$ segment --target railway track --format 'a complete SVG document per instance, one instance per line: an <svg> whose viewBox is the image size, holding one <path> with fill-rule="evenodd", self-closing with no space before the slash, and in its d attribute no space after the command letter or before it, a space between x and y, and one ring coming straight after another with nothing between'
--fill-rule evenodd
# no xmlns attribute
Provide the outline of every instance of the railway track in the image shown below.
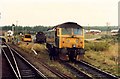
<svg viewBox="0 0 120 79"><path fill-rule="evenodd" d="M38 70L24 58L12 48L10 47L6 44L5 43L6 47L2 48L2 50L9 61L9 62L13 69L15 74L16 75L18 79L23 79L26 78L24 79L28 78L41 79L45 79L43 78L47 79L47 77Z"/></svg>
<svg viewBox="0 0 120 79"><path fill-rule="evenodd" d="M45 63L44 64L44 60L43 62L42 59L40 63L46 68L59 77L59 78L64 79L72 79L72 78L56 70Z"/></svg>
<svg viewBox="0 0 120 79"><path fill-rule="evenodd" d="M67 62L59 61L59 63L63 64L67 67L66 68L70 69L71 72L76 75L76 78L81 79L92 79L92 77L82 71L79 70L73 66L69 63Z"/></svg>
<svg viewBox="0 0 120 79"><path fill-rule="evenodd" d="M83 61L78 62L77 60L74 64L77 64L81 69L82 67L82 71L77 68L73 66L69 63L68 62L58 61L61 63L65 65L72 73L76 75L76 78L85 79L118 79L118 78L112 75L100 70L101 69L98 69ZM5 52L7 48L8 49L10 50L6 52L11 52L14 54L12 55L12 54L8 56L15 56L14 57L14 58L9 60L14 61L15 61L17 65L17 67L15 66L13 67L16 67L15 70L16 71L18 72L16 74L19 76L17 77L23 78L27 78L32 77L37 79L41 77L42 78L47 78L47 77L39 75L38 73L40 73L38 70L32 66L30 67L26 67L27 66L30 64L27 60L24 59L21 55L17 53L17 51L12 48L10 48L9 45L6 49L5 47L4 50ZM58 77L60 78L67 79L72 79L72 78L56 70L45 63L44 61L40 60L40 64L53 73ZM21 61L26 61L27 63L27 64L23 62ZM31 67L33 67L33 69L34 70L29 70L32 69ZM37 74L36 72L37 70ZM18 70L20 71L17 71Z"/></svg>
<svg viewBox="0 0 120 79"><path fill-rule="evenodd" d="M67 68L71 70L71 72L75 74L76 76L76 78L89 79L120 79L120 78L117 77L109 73L103 71L95 67L84 61L75 61L74 64L79 66L76 67L71 64L72 63L67 62L59 61L60 63L65 65Z"/></svg>
<svg viewBox="0 0 120 79"><path fill-rule="evenodd" d="M15 49L11 48L8 46L11 50L12 53L13 51L14 55L14 56L16 60L16 62L19 62L17 64L18 66L21 78L24 78L26 76L27 77L25 74L28 74L28 70L30 72L32 71L27 68L27 66L26 68L27 64L23 64L25 63L21 61L24 60L27 62L28 62L28 64L30 63L26 60L18 53L17 52ZM39 63L48 70L50 71L57 76L58 79L60 78L61 79L73 79L65 74L61 73L61 72L56 70L48 65L41 59ZM29 76L33 76L36 74L30 73L29 72ZM35 78L38 79L42 79L40 78ZM46 78L47 78L47 77L43 77ZM38 70L38 72L39 72L39 71ZM28 77L28 78L29 78L30 77ZM50 77L48 77L48 78L49 78Z"/></svg>
<svg viewBox="0 0 120 79"><path fill-rule="evenodd" d="M82 67L82 71L83 70L89 74L92 75L92 78L97 79L119 79L117 77L113 75L103 71L95 67L84 61L76 61L75 64L77 64L81 69Z"/></svg>
<svg viewBox="0 0 120 79"><path fill-rule="evenodd" d="M2 68L1 66L2 70L1 69L2 73L1 78L4 79L8 78L11 79L15 79L19 76L16 75L16 73L11 64L5 53L4 54L3 50L1 50L1 55L0 56L2 60L0 61L1 63Z"/></svg>
<svg viewBox="0 0 120 79"><path fill-rule="evenodd" d="M17 77L19 77L19 73L18 68L17 64L14 58L13 54L9 48L5 45L3 45L7 47L2 48L2 50L4 54L9 62L9 63L14 71L14 73L15 73ZM16 72L17 70L18 72Z"/></svg>

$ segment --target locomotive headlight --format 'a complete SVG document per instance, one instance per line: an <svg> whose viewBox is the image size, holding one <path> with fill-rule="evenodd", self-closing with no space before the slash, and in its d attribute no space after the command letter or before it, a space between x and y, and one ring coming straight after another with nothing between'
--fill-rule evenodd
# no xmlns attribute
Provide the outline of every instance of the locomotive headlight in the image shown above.
<svg viewBox="0 0 120 79"><path fill-rule="evenodd" d="M76 47L75 43L73 46L74 47Z"/></svg>
<svg viewBox="0 0 120 79"><path fill-rule="evenodd" d="M81 41L80 43L82 44L84 42Z"/></svg>
<svg viewBox="0 0 120 79"><path fill-rule="evenodd" d="M68 44L70 41L71 40L67 40Z"/></svg>
<svg viewBox="0 0 120 79"><path fill-rule="evenodd" d="M76 39L76 43L78 43L78 39Z"/></svg>
<svg viewBox="0 0 120 79"><path fill-rule="evenodd" d="M81 41L82 41L82 38L78 39Z"/></svg>

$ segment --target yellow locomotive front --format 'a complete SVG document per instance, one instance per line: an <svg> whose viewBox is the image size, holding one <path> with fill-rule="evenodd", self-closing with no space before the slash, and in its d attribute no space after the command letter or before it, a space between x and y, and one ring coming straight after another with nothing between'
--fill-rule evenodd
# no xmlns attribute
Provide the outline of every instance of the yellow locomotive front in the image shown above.
<svg viewBox="0 0 120 79"><path fill-rule="evenodd" d="M60 52L59 55L60 53L60 58L63 60L81 60L83 58L84 54L84 29L80 27L66 27L68 28L64 27L66 28L62 27L64 28L56 28L59 29L59 36L58 34L59 40L59 44Z"/></svg>
<svg viewBox="0 0 120 79"><path fill-rule="evenodd" d="M62 34L58 35L60 37L60 41L59 44L60 42L59 48L84 48L84 29L80 28L58 28L60 29L60 33Z"/></svg>
<svg viewBox="0 0 120 79"><path fill-rule="evenodd" d="M63 60L81 60L83 57L85 52L84 51L84 31L83 27L79 25L76 23L70 22L66 22L68 23L65 23L58 25L53 28L53 30L50 30L47 34L47 46L49 49L53 48L55 53L59 54L59 58Z"/></svg>

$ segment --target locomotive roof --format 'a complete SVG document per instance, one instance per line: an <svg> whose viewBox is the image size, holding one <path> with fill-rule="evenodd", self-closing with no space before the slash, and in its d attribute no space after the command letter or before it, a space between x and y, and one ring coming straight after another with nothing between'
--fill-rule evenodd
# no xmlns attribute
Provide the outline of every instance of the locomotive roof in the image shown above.
<svg viewBox="0 0 120 79"><path fill-rule="evenodd" d="M58 28L56 27L63 28L84 28L82 26L77 24L78 23L72 22L65 22L67 23L60 24L52 28Z"/></svg>

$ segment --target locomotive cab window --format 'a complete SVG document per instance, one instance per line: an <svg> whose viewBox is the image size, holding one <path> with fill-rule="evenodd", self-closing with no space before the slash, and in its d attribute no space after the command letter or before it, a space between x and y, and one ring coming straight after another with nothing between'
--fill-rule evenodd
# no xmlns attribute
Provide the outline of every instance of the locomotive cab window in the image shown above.
<svg viewBox="0 0 120 79"><path fill-rule="evenodd" d="M80 28L73 28L73 31L74 35L82 35L82 29Z"/></svg>
<svg viewBox="0 0 120 79"><path fill-rule="evenodd" d="M62 28L62 35L71 35L72 33L72 28Z"/></svg>
<svg viewBox="0 0 120 79"><path fill-rule="evenodd" d="M31 35L25 35L25 38L31 38Z"/></svg>

